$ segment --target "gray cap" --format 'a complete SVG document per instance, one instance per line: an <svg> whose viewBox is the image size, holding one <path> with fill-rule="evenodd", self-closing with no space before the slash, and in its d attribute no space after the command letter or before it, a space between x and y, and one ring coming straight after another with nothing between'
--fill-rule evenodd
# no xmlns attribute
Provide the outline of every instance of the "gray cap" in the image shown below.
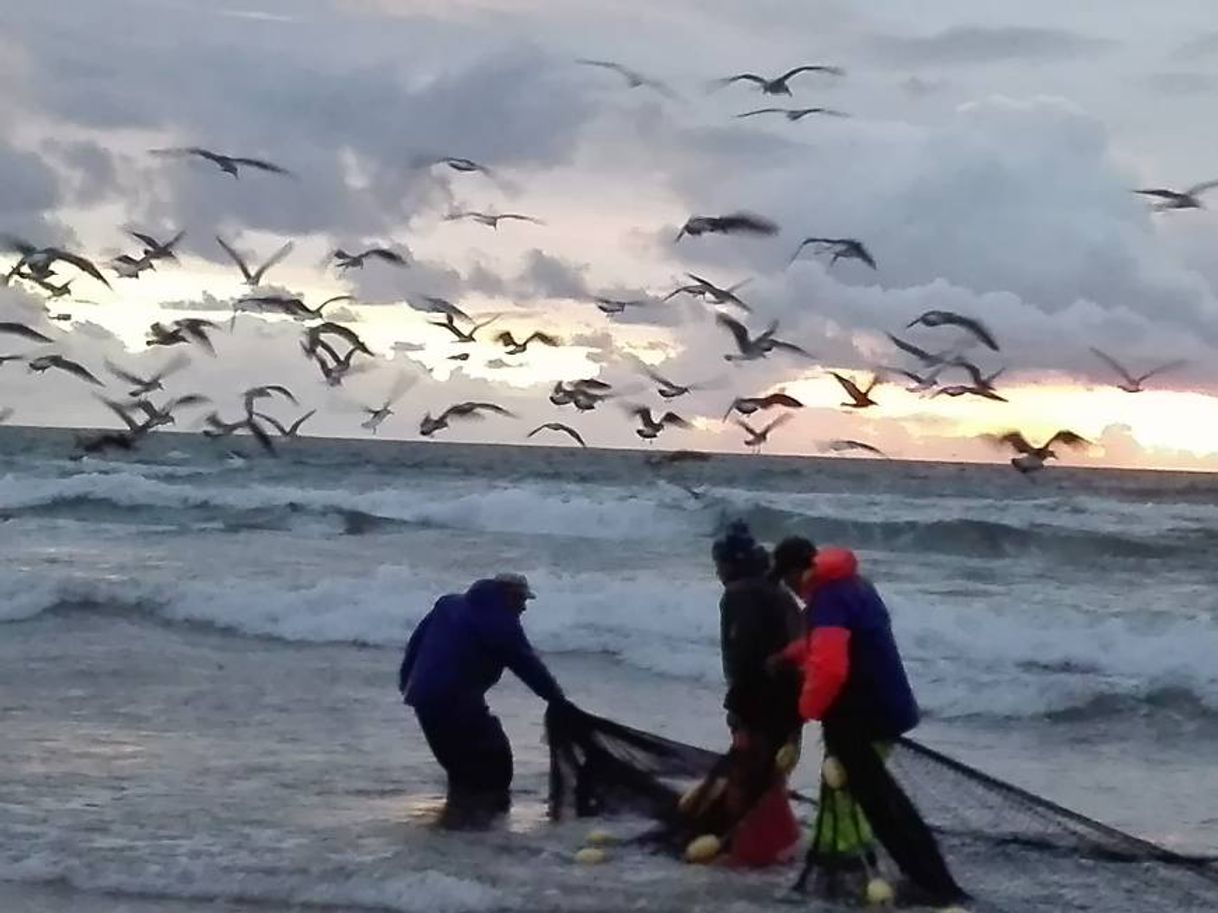
<svg viewBox="0 0 1218 913"><path fill-rule="evenodd" d="M532 589L526 576L519 573L506 572L498 574L493 578L496 582L523 590L526 599L531 599L536 598L536 594Z"/></svg>

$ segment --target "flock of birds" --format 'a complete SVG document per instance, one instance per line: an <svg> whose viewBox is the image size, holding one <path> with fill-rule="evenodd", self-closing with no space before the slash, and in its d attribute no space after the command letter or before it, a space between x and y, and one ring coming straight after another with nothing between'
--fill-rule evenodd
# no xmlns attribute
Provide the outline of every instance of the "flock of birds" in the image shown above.
<svg viewBox="0 0 1218 913"><path fill-rule="evenodd" d="M947 310L928 310L905 326L943 330L943 346L932 351L893 333L887 337L908 363L878 366L865 378L829 371L846 395L841 408L858 411L877 407L876 390L900 377L908 381L907 390L929 397L977 397L1000 403L1007 401L995 384L1005 369L984 371L971 352L1001 353L997 338L979 319ZM230 331L239 312L280 314L302 322L301 349L327 387L334 387L374 366L376 355L352 327L326 317L325 308L354 298L340 294L311 307L299 296L266 289L267 274L293 252L291 240L262 262L255 262L217 234L215 242L239 271L248 292L234 302ZM179 351L148 376L106 360L105 371L124 387L122 396L97 395L117 419L119 428L81 436L77 444L83 453L133 449L154 430L175 424L180 411L216 406L207 396L192 392L155 401L171 377L186 368L190 360ZM771 320L759 332L745 323L755 312L740 294L748 279L725 287L689 272L685 281L665 295L630 299L596 297L591 301L607 317L687 296L705 303L731 346L722 359L731 364L787 355L810 363L814 356L800 344L779 337L779 321ZM665 404L658 410L626 400L639 390L592 378L556 383L548 398L555 407L589 413L616 399L635 423L637 437L651 443L669 428L687 429L694 426L670 404L719 382L677 382L640 361L636 366ZM50 303L71 295L77 276L61 277L65 267L109 288L112 284L99 264L82 254L56 246L40 247L14 235L1 235L0 246L18 257L2 279L36 288L47 298L50 320L71 320L70 315L55 313ZM277 401L300 408L296 395L284 385L270 383L243 391L236 417L226 418L214 408L202 417L203 434L216 439L248 432L269 455L277 453L275 438L296 438L317 410L311 409L290 419L274 416L269 407ZM759 395L734 397L723 417L744 432L744 446L758 453L804 403L780 389ZM42 353L0 354L0 365L23 361L30 372L61 371L99 389L106 386L91 369L52 350L57 340L24 322L0 321L0 335L44 348ZM107 266L116 278L130 281L175 261L184 231L162 240L146 232L129 231L142 250L113 258ZM436 317L429 324L450 335L455 346L470 345L503 315L475 318L447 299L425 296L408 302L414 310ZM191 317L150 325L146 346L198 350L215 357L214 336L225 328L213 320ZM991 436L992 441L1015 452L1010 464L1023 473L1035 472L1057 457L1054 447L1087 447L1087 439L1064 428L1036 447L1018 430ZM773 222L751 212L690 216L673 241L705 235L775 236L780 228ZM250 171L296 180L292 171L266 159L231 155L193 146L151 150L156 157L200 160L237 180ZM880 267L863 240L852 238L811 236L798 243L791 264L810 250L833 264L853 260L874 271ZM841 68L806 64L773 77L743 72L715 82L716 88L747 82L765 96L793 96L791 81L805 73L843 77ZM419 419L418 434L430 438L459 421L514 414L497 403L457 402ZM408 259L388 245L356 250L334 249L329 261L340 275L373 263L407 269ZM1156 199L1155 210L1202 209L1201 195L1218 186L1215 180L1181 190L1151 188L1134 191ZM1104 351L1092 350L1120 379L1119 390L1137 394L1151 378L1184 364L1177 360L1137 374ZM509 356L522 356L533 346L561 347L559 337L540 329L521 336L505 329L490 337ZM579 60L579 64L617 73L629 87L676 97L666 84L613 61ZM380 403L364 407L363 429L375 434L413 382L403 374ZM775 115L794 123L812 115L846 117L845 113L825 107L763 107L738 114L739 119ZM528 214L459 210L446 216L498 229L502 222L542 223ZM417 161L417 166L494 177L490 169L472 159L446 156ZM821 443L822 453L860 452L885 457L881 449L863 440L841 439ZM586 447L584 436L568 423L555 420L540 424L525 435L558 434ZM707 458L696 451L678 450L662 455L658 462L670 463ZM450 360L466 361L470 353L457 351ZM777 410L777 416L760 425L760 416ZM12 409L0 409L0 422L12 416Z"/></svg>

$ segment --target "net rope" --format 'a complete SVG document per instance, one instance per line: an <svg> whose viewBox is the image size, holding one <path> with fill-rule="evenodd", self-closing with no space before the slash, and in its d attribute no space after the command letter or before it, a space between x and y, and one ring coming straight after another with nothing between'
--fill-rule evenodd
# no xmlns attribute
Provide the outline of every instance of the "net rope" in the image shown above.
<svg viewBox="0 0 1218 913"><path fill-rule="evenodd" d="M977 900L969 909L1116 911L1170 910L1181 913L1218 911L1218 858L1181 853L1100 822L984 772L907 737L895 743L887 758L888 769L933 830L961 883ZM723 754L668 739L568 707L547 713L547 733L551 752L550 809L552 817L628 816L646 819L664 828L678 825L678 802L685 789L724 762ZM815 814L816 799L796 793L795 798ZM812 751L805 751L805 763L815 763Z"/></svg>

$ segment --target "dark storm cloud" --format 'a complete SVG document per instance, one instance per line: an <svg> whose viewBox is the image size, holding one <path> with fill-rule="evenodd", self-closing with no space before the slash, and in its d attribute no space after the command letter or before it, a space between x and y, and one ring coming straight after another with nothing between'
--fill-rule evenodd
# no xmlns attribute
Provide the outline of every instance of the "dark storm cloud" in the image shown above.
<svg viewBox="0 0 1218 913"><path fill-rule="evenodd" d="M412 166L419 155L463 155L502 169L544 167L565 160L579 127L592 112L581 88L567 77L569 62L556 62L535 46L492 44L471 60L459 54L424 67L410 50L427 30L394 23L402 41L394 47L383 24L360 17L330 17L297 26L206 17L197 10L120 3L140 12L125 28L114 28L111 11L90 3L65 3L74 13L23 20L15 35L39 70L26 82L28 107L87 128L164 131L170 144L201 145L226 153L270 158L300 175L300 182L252 172L235 181L204 162L164 160L138 156L143 180L124 194L133 219L146 224L182 226L188 230L187 249L215 259L216 251L206 241L217 227L258 229L284 234L384 234L419 212L449 205L452 185L496 187L479 176L459 176ZM302 8L325 10L316 3L301 3Z"/></svg>
<svg viewBox="0 0 1218 913"><path fill-rule="evenodd" d="M575 264L535 249L527 253L525 265L512 284L513 292L518 294L522 292L534 298L564 298L579 299L588 297L589 293L585 278L587 264Z"/></svg>
<svg viewBox="0 0 1218 913"><path fill-rule="evenodd" d="M955 26L930 35L920 36L880 35L871 39L869 43L874 55L886 63L901 66L935 65L940 66L985 64L1003 61L1041 61L1068 60L1105 51L1113 47L1113 42L1062 29L1009 26L1003 27Z"/></svg>

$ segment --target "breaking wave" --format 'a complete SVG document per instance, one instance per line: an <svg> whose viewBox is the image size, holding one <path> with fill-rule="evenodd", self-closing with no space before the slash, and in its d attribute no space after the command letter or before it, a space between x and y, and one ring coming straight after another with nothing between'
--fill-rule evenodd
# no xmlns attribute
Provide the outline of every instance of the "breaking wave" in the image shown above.
<svg viewBox="0 0 1218 913"><path fill-rule="evenodd" d="M1004 506L1002 519L994 519L995 501L878 497L863 511L856 499L828 494L788 495L728 489L690 490L660 483L629 489L581 484L434 482L348 489L248 482L233 478L228 486L209 478L161 476L126 471L85 473L45 479L11 475L0 478L0 516L10 519L33 516L225 530L322 528L355 536L407 526L591 539L701 537L713 535L730 517L746 518L761 538L772 540L797 532L863 549L926 552L984 558L1016 557L1027 554L1070 560L1097 558L1144 559L1196 558L1218 544L1218 510L1206 505L1153 509L1138 505L1118 505L1099 517L1070 503L1015 502Z"/></svg>
<svg viewBox="0 0 1218 913"><path fill-rule="evenodd" d="M1071 615L1046 626L1037 614L1011 615L909 599L898 590L890 594L895 626L925 711L939 719L968 717L1043 718L1058 722L1169 711L1184 717L1218 715L1218 624L1206 618L1165 618L1152 626L1132 617ZM385 565L361 577L329 575L284 586L283 582L200 578L152 584L135 580L0 576L0 621L17 621L83 612L138 617L296 643L349 643L397 649L437 595L452 586L436 572L402 565ZM528 627L539 648L551 653L604 654L641 670L717 685L721 677L716 584L706 576L580 572L572 575L542 568L524 568L545 596L545 606L529 615Z"/></svg>

